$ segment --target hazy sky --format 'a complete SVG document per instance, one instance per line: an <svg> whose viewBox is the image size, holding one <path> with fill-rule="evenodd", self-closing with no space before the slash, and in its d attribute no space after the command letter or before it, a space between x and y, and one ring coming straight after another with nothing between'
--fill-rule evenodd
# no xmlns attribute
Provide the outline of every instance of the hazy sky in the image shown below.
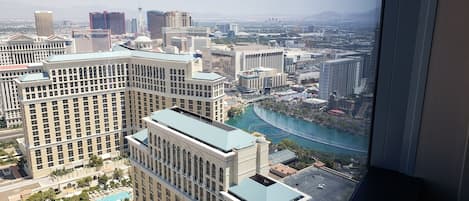
<svg viewBox="0 0 469 201"><path fill-rule="evenodd" d="M173 10L179 10L191 12L195 18L215 17L220 16L229 17L252 16L279 16L283 17L290 16L296 17L301 16L306 16L327 11L333 11L341 13L354 13L372 10L377 7L376 5L379 0L228 0L230 1L222 0L0 0L1 10L0 15L0 19L29 19L33 20L33 12L36 10L49 10L53 11L55 20L65 20L63 19L86 21L88 20L88 12L105 10L112 11L121 11L126 12L126 18L135 17L137 13L137 9L140 5L144 10L160 10L164 11Z"/></svg>

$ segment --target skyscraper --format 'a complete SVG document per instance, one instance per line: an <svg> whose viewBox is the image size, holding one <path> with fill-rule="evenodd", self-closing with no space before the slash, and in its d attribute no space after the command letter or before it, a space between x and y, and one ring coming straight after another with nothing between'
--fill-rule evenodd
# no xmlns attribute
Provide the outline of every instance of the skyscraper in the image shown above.
<svg viewBox="0 0 469 201"><path fill-rule="evenodd" d="M53 20L52 11L36 11L35 14L35 21L36 31L38 36L50 36L54 34L53 24Z"/></svg>
<svg viewBox="0 0 469 201"><path fill-rule="evenodd" d="M89 13L90 23L90 29L107 29L111 30L111 34L116 35L126 34L125 33L125 14L122 12L107 12L105 11L101 13L99 12L95 12Z"/></svg>
<svg viewBox="0 0 469 201"><path fill-rule="evenodd" d="M187 12L174 11L170 11L165 13L165 27L185 27L192 26L192 20L191 15Z"/></svg>
<svg viewBox="0 0 469 201"><path fill-rule="evenodd" d="M338 97L343 97L351 95L355 93L354 89L355 90L359 83L360 60L355 59L351 58L342 58L344 59L339 59L327 61L323 63L320 69L319 90L319 96L321 99L328 100L330 94L335 92Z"/></svg>
<svg viewBox="0 0 469 201"><path fill-rule="evenodd" d="M109 13L108 14L108 21L109 29L111 30L111 34L116 35L120 35L125 34L125 14L122 12L111 12Z"/></svg>
<svg viewBox="0 0 469 201"><path fill-rule="evenodd" d="M159 11L148 11L147 14L147 22L148 30L150 33L150 38L153 39L162 38L162 29L165 25L165 16L163 12Z"/></svg>
<svg viewBox="0 0 469 201"><path fill-rule="evenodd" d="M107 21L107 12L105 11L102 13L98 12L94 12L90 13L89 14L90 29L109 29L109 27Z"/></svg>
<svg viewBox="0 0 469 201"><path fill-rule="evenodd" d="M127 19L126 22L126 32L129 33L137 33L137 29L138 25L137 24L137 19L135 18L131 18L133 19Z"/></svg>

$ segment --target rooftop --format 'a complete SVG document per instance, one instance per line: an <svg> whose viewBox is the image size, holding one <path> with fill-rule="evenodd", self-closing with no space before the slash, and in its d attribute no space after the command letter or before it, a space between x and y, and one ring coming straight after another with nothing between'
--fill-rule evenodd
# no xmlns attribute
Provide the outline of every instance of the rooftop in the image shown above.
<svg viewBox="0 0 469 201"><path fill-rule="evenodd" d="M26 74L18 77L18 79L22 82L31 82L36 81L49 80L49 76L47 72L43 72L41 73L36 73Z"/></svg>
<svg viewBox="0 0 469 201"><path fill-rule="evenodd" d="M0 66L0 71L7 71L16 70L27 69L28 67L28 65L26 64L19 64L15 65L12 65Z"/></svg>
<svg viewBox="0 0 469 201"><path fill-rule="evenodd" d="M198 72L194 72L192 75L192 79L203 80L211 80L209 81L217 80L223 78L224 78L224 77L216 73L212 73Z"/></svg>
<svg viewBox="0 0 469 201"><path fill-rule="evenodd" d="M329 102L326 100L314 98L308 98L304 100L303 101L303 102L311 104L323 104Z"/></svg>
<svg viewBox="0 0 469 201"><path fill-rule="evenodd" d="M251 201L287 201L296 200L303 197L303 195L296 191L282 184L264 177L260 175L257 175L243 180L237 185L229 188L229 193L242 200Z"/></svg>
<svg viewBox="0 0 469 201"><path fill-rule="evenodd" d="M160 60L176 61L183 62L188 62L194 60L194 56L185 54L184 55L180 54L170 54L151 52L135 50L125 50L124 48L120 48L116 51L104 52L89 53L77 54L57 55L51 56L46 60L49 62L60 62L69 61L82 60L103 59L107 59L123 57L131 57L144 58Z"/></svg>
<svg viewBox="0 0 469 201"><path fill-rule="evenodd" d="M269 160L271 164L286 163L290 162L296 159L297 157L295 153L287 149L279 151L273 153L269 155Z"/></svg>
<svg viewBox="0 0 469 201"><path fill-rule="evenodd" d="M148 144L148 129L143 129L133 135L133 138L140 142L141 143L147 146Z"/></svg>
<svg viewBox="0 0 469 201"><path fill-rule="evenodd" d="M342 59L338 59L325 61L325 63L338 63L352 61L356 61L355 59L349 58L340 58Z"/></svg>
<svg viewBox="0 0 469 201"><path fill-rule="evenodd" d="M296 173L296 174L283 178L283 183L311 196L319 201L339 201L348 200L352 194L355 188L356 184L355 182L349 180L317 168L313 166L311 166ZM320 185L324 187L322 189Z"/></svg>
<svg viewBox="0 0 469 201"><path fill-rule="evenodd" d="M294 174L298 171L297 170L286 165L280 163L271 167L271 172L277 175L278 176L283 177Z"/></svg>
<svg viewBox="0 0 469 201"><path fill-rule="evenodd" d="M257 138L243 131L221 123L215 122L198 117L182 110L168 109L155 112L152 113L151 118L154 121L187 136L226 153L231 151L234 149L240 149L254 145Z"/></svg>

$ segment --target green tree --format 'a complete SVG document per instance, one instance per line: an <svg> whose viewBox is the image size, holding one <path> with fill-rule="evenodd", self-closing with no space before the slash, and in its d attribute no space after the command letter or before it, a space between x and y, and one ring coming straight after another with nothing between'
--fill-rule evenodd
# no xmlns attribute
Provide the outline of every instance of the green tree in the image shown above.
<svg viewBox="0 0 469 201"><path fill-rule="evenodd" d="M6 121L4 116L3 116L1 117L0 118L0 128L6 128L7 126Z"/></svg>
<svg viewBox="0 0 469 201"><path fill-rule="evenodd" d="M91 167L98 167L98 168L103 166L103 162L102 158L95 155L92 155L90 158L89 164L87 164Z"/></svg>
<svg viewBox="0 0 469 201"><path fill-rule="evenodd" d="M110 178L106 175L104 175L98 178L98 183L104 185L106 184L109 179Z"/></svg>
<svg viewBox="0 0 469 201"><path fill-rule="evenodd" d="M119 168L115 168L113 174L113 179L120 180L123 175L123 170Z"/></svg>
<svg viewBox="0 0 469 201"><path fill-rule="evenodd" d="M90 186L90 181L91 183L92 179L91 177L86 177L84 178L83 178L77 181L77 186L80 188L86 187Z"/></svg>
<svg viewBox="0 0 469 201"><path fill-rule="evenodd" d="M44 191L45 192L40 191L30 196L26 201L52 201L54 200L56 195L53 189L48 189L50 190Z"/></svg>

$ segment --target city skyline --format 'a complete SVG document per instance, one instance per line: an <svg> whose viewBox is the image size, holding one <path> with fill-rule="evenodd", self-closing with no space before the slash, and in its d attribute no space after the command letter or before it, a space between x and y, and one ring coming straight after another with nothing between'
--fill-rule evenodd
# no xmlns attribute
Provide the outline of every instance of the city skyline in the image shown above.
<svg viewBox="0 0 469 201"><path fill-rule="evenodd" d="M233 2L226 2L222 5L232 9L222 9L218 7L209 7L205 5L215 5L220 2L213 0L205 0L194 2L186 2L179 0L168 2L151 2L147 1L131 2L120 0L113 1L112 4L103 0L94 1L88 0L77 2L69 1L65 2L56 0L47 0L39 2L28 0L9 1L1 0L5 12L0 13L0 19L20 19L25 20L32 19L32 13L37 10L49 10L54 11L54 20L65 20L86 21L88 12L100 11L104 10L113 11L125 12L127 17L138 16L138 7L142 7L144 11L151 10L157 10L166 11L177 10L188 11L193 15L195 19L204 19L216 17L234 19L242 17L247 20L269 17L290 18L307 17L313 15L330 12L345 14L350 14L368 12L380 7L378 0L359 0L351 2L344 0L320 1L322 0L294 0L287 3L276 3L266 0L260 0L255 2L256 6L253 6L253 2L243 3L239 1ZM21 8L22 12L17 12L17 8Z"/></svg>

